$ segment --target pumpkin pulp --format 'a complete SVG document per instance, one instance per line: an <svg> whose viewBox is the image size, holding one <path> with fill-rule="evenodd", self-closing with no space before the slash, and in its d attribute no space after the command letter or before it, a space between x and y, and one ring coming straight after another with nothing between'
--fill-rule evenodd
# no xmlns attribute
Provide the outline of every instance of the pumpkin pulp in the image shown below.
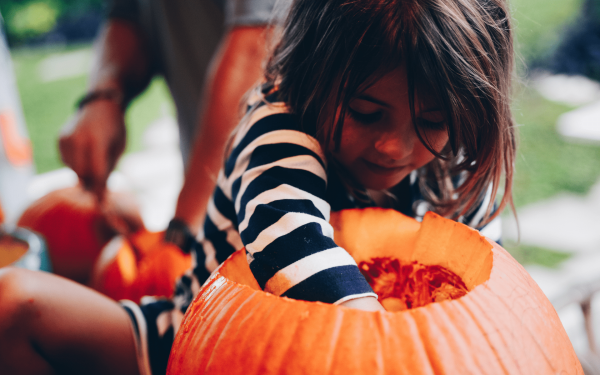
<svg viewBox="0 0 600 375"><path fill-rule="evenodd" d="M374 258L370 261L363 261L359 263L359 269L375 292L379 297L379 301L387 311L401 311L424 306L430 303L454 299L464 296L468 290L461 278L447 268L437 265L424 265L415 261L401 264L399 260L387 257Z"/></svg>

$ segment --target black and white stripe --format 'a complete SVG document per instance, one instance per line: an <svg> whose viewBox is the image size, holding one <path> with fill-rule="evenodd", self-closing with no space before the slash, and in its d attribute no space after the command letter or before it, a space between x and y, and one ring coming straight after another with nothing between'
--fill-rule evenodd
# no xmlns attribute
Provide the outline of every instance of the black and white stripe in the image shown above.
<svg viewBox="0 0 600 375"><path fill-rule="evenodd" d="M202 242L205 250L216 251L215 258L219 263L244 244L250 268L260 285L267 292L299 299L337 303L367 295L376 297L350 255L343 249L338 247L333 240L333 229L329 223L330 205L325 199L327 188L327 165L325 156L317 140L301 131L297 117L285 112L285 106L276 103L262 106L253 111L246 126L242 127L235 138L232 152L218 181L218 187L209 205ZM239 236L241 244L233 234L234 230Z"/></svg>
<svg viewBox="0 0 600 375"><path fill-rule="evenodd" d="M218 178L218 185L208 206L203 235L201 237L204 253L197 256L203 261L208 271L212 271L236 250L245 247L251 271L263 289L276 295L305 300L338 303L364 296L376 296L360 273L355 262L346 251L335 244L329 218L332 209L373 206L374 202L363 201L355 200L346 190L335 173L328 173L327 160L317 140L301 131L298 118L288 112L282 103L262 104L250 113L234 139L232 152ZM496 241L500 240L500 218L496 219L484 227L478 227L489 201L491 190L487 190L481 205L462 220ZM419 202L426 203L421 194L413 172L407 182L406 196L397 197L406 201L410 216L419 217Z"/></svg>

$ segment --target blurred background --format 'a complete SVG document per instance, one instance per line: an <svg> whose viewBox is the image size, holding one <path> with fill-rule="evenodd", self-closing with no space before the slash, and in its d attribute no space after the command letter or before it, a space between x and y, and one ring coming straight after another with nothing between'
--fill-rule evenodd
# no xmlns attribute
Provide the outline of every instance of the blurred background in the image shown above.
<svg viewBox="0 0 600 375"><path fill-rule="evenodd" d="M511 212L504 212L504 246L531 274L555 305L578 353L593 362L595 357L587 355L595 349L595 341L590 343L588 334L593 328L600 329L600 307L593 309L595 318L588 321L587 332L584 317L589 300L600 274L600 83L600 0L511 0L518 59L513 107L520 134L520 141L514 188L514 196L520 231ZM91 62L92 42L102 22L104 2L100 0L0 0L0 8L29 136L32 144L35 175L26 193L32 199L77 180L61 163L57 145L59 130L74 111L74 103L86 90L86 81ZM140 201L144 220L150 229L163 229L171 217L182 179L182 169L177 152L177 128L174 122L174 109L165 84L161 79L155 79L148 90L131 105L127 114L128 138L126 153L111 181L114 186L134 191Z"/></svg>

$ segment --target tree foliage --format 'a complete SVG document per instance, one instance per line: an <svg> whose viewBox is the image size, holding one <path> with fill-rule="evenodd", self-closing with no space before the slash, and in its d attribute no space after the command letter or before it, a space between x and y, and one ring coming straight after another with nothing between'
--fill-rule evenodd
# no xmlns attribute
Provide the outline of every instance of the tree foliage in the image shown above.
<svg viewBox="0 0 600 375"><path fill-rule="evenodd" d="M65 22L72 22L91 13L96 14L101 13L105 3L103 0L0 0L0 12L4 20L4 29L10 44L23 43L33 39L39 38L51 32Z"/></svg>

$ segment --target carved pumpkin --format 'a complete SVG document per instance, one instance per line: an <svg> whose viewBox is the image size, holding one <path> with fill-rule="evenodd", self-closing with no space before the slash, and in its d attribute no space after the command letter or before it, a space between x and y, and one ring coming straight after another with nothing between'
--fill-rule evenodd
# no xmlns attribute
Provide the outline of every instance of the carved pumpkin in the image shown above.
<svg viewBox="0 0 600 375"><path fill-rule="evenodd" d="M40 234L46 239L50 260L55 273L81 283L87 284L92 267L101 250L117 233L115 227L119 227L119 231L127 231L134 232L143 228L143 223L137 207L130 195L121 193L107 192L105 198L105 211L100 209L95 195L79 186L53 191L33 203L27 208L18 221L18 226L28 228ZM112 212L111 218L106 217L106 207Z"/></svg>
<svg viewBox="0 0 600 375"><path fill-rule="evenodd" d="M366 312L333 305L281 298L261 291L248 266L243 250L235 253L212 275L189 308L175 340L169 363L168 374L464 374L584 374L571 344L552 305L524 269L499 245L490 243L477 232L461 224L427 213L422 223L391 210L367 209L342 211L331 215L336 243L346 249L359 263L381 258L397 259L401 263L440 267L460 277L468 291L465 296L399 312Z"/></svg>
<svg viewBox="0 0 600 375"><path fill-rule="evenodd" d="M182 252L177 246L163 241L164 232L150 232L143 230L127 237L119 236L110 241L103 250L94 267L90 283L92 288L116 300L126 299L138 302L144 296L152 296L167 297L172 295L176 280L191 267L191 256Z"/></svg>

